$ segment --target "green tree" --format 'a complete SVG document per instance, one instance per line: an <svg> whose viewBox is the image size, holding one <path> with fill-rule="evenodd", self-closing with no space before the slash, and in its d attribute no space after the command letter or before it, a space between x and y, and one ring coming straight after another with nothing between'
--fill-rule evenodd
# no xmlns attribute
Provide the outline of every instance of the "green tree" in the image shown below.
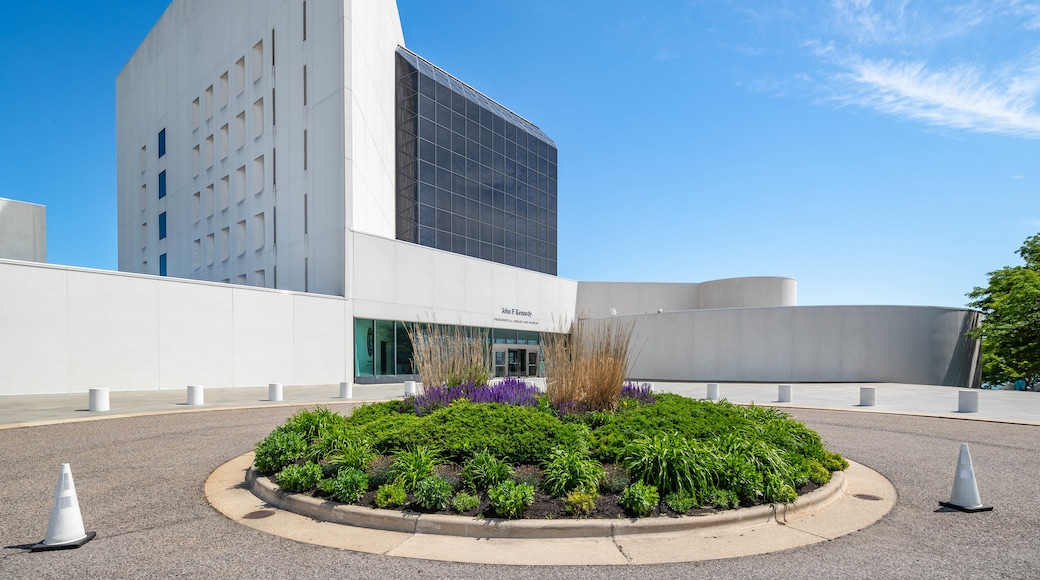
<svg viewBox="0 0 1040 580"><path fill-rule="evenodd" d="M1024 265L1006 267L988 274L989 282L986 288L975 287L967 296L971 299L969 306L980 309L985 316L981 325L969 333L973 338L982 338L982 381L992 384L1003 384L1022 379L1031 390L1036 390L1040 384L1040 233L1027 239L1017 253L1026 261Z"/></svg>

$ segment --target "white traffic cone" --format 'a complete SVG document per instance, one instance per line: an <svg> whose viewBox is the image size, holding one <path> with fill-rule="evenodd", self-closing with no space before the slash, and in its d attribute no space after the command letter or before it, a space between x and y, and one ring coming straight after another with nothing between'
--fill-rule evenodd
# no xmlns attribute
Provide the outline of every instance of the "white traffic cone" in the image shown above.
<svg viewBox="0 0 1040 580"><path fill-rule="evenodd" d="M62 463L56 487L54 501L45 538L42 542L31 547L30 551L41 551L78 548L96 536L96 532L85 532L74 484L69 463Z"/></svg>
<svg viewBox="0 0 1040 580"><path fill-rule="evenodd" d="M979 493L969 450L967 443L962 442L950 502L939 502L941 506L967 512L991 511L994 507L983 505Z"/></svg>

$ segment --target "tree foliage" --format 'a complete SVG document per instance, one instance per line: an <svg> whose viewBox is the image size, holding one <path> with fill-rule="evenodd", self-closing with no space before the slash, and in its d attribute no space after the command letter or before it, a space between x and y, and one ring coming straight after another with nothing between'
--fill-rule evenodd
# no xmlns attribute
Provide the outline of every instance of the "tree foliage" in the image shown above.
<svg viewBox="0 0 1040 580"><path fill-rule="evenodd" d="M986 288L975 287L967 296L971 299L969 306L980 309L986 317L981 325L969 334L982 340L982 373L984 381L991 384L1003 384L1023 379L1029 389L1036 390L1040 385L1040 233L1027 239L1017 253L1024 259L1025 265L1006 267L988 274L989 282Z"/></svg>

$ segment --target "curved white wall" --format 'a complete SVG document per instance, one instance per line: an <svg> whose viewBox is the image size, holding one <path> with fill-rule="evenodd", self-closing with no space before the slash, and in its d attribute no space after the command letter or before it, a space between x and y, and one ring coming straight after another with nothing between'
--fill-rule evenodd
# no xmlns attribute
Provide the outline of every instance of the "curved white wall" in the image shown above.
<svg viewBox="0 0 1040 580"><path fill-rule="evenodd" d="M611 309L616 310L618 315L631 315L655 313L662 308L665 312L719 308L793 306L797 304L797 283L794 279L779 277L744 277L696 283L582 282L578 283L576 313L584 314L590 318L597 318L611 315Z"/></svg>

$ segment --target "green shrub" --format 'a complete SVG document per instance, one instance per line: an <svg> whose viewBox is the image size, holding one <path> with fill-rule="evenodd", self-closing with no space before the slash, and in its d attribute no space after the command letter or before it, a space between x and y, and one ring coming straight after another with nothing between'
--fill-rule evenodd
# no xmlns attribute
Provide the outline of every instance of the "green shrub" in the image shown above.
<svg viewBox="0 0 1040 580"><path fill-rule="evenodd" d="M255 446L255 455L254 464L259 472L269 475L279 472L286 466L295 462L301 458L307 449L307 444L301 434L287 430L282 426L277 428Z"/></svg>
<svg viewBox="0 0 1040 580"><path fill-rule="evenodd" d="M346 468L340 470L333 482L331 493L334 499L342 503L355 503L368 491L369 481L367 476L364 471L356 468Z"/></svg>
<svg viewBox="0 0 1040 580"><path fill-rule="evenodd" d="M319 480L316 486L318 490L326 494L332 495L335 480L332 478L326 478Z"/></svg>
<svg viewBox="0 0 1040 580"><path fill-rule="evenodd" d="M419 445L408 451L398 453L394 458L392 479L396 482L402 483L407 491L414 492L419 482L431 476L433 470L439 462L438 452L431 447L424 445Z"/></svg>
<svg viewBox="0 0 1040 580"><path fill-rule="evenodd" d="M277 478L278 484L283 490L291 492L305 492L317 487L318 482L322 479L322 471L321 466L311 462L308 462L303 465L288 465L278 473Z"/></svg>
<svg viewBox="0 0 1040 580"><path fill-rule="evenodd" d="M597 488L603 469L600 463L590 458L585 454L576 450L570 450L561 447L555 449L550 453L549 458L543 465L543 475L542 488L546 493L559 497L563 496L568 492L577 488L584 488L593 489Z"/></svg>
<svg viewBox="0 0 1040 580"><path fill-rule="evenodd" d="M624 454L623 465L634 479L656 487L665 494L677 491L688 491L695 494L703 492L717 484L717 475L721 466L721 460L712 448L698 442L688 440L678 432L673 432L641 437L630 443Z"/></svg>
<svg viewBox="0 0 1040 580"><path fill-rule="evenodd" d="M425 509L430 510L437 511L445 509L448 505L453 489L450 483L436 476L431 476L419 481L416 485L413 493L415 497L416 504Z"/></svg>
<svg viewBox="0 0 1040 580"><path fill-rule="evenodd" d="M780 476L774 473L766 473L765 478L765 491L763 498L766 502L775 503L783 503L787 504L794 503L797 498L797 492L789 482Z"/></svg>
<svg viewBox="0 0 1040 580"><path fill-rule="evenodd" d="M660 499L657 486L649 485L639 482L635 482L623 491L619 499L619 504L631 514L640 517L648 516L658 504Z"/></svg>
<svg viewBox="0 0 1040 580"><path fill-rule="evenodd" d="M394 459L389 456L383 455L373 458L365 472L369 479L370 488L377 488L391 481L393 474Z"/></svg>
<svg viewBox="0 0 1040 580"><path fill-rule="evenodd" d="M488 489L488 497L490 505L498 516L512 519L520 517L534 502L534 489L531 485L519 484L511 480L506 480Z"/></svg>
<svg viewBox="0 0 1040 580"><path fill-rule="evenodd" d="M404 504L407 498L403 485L394 483L387 483L378 487L375 494L374 500L377 507L385 509L401 507Z"/></svg>
<svg viewBox="0 0 1040 580"><path fill-rule="evenodd" d="M723 469L721 487L731 491L737 495L739 499L749 503L754 503L758 501L764 496L765 488L763 476L745 456L740 454L724 454L722 458Z"/></svg>
<svg viewBox="0 0 1040 580"><path fill-rule="evenodd" d="M806 469L808 473L808 479L817 485L822 486L828 483L832 477L832 473L817 460L815 459L807 459L805 463Z"/></svg>
<svg viewBox="0 0 1040 580"><path fill-rule="evenodd" d="M665 502L674 512L681 514L685 514L690 511L693 507L697 506L697 501L696 497L693 493L685 491L679 491L668 494L665 498Z"/></svg>
<svg viewBox="0 0 1040 580"><path fill-rule="evenodd" d="M602 492L609 493L620 493L631 484L628 472L622 466L615 464L608 464L603 466L604 470L599 483L599 488Z"/></svg>
<svg viewBox="0 0 1040 580"><path fill-rule="evenodd" d="M568 493L564 501L567 512L583 516L588 516L595 510L595 501L598 497L598 493L591 489L579 488L573 490Z"/></svg>
<svg viewBox="0 0 1040 580"><path fill-rule="evenodd" d="M289 418L284 425L286 430L300 434L306 442L310 443L321 438L335 427L346 425L346 421L343 416L330 410L325 407L319 406L313 409L300 410Z"/></svg>
<svg viewBox="0 0 1040 580"><path fill-rule="evenodd" d="M513 474L511 478L518 483L532 486L535 490L540 489L543 478L543 471L534 465L520 465L513 470Z"/></svg>
<svg viewBox="0 0 1040 580"><path fill-rule="evenodd" d="M370 443L365 439L352 438L344 441L338 447L338 453L334 456L330 462L337 470L348 468L358 469L363 471L367 469L369 464L376 455Z"/></svg>
<svg viewBox="0 0 1040 580"><path fill-rule="evenodd" d="M849 463L839 454L824 450L823 455L820 459L820 463L829 471L842 471L848 469Z"/></svg>
<svg viewBox="0 0 1040 580"><path fill-rule="evenodd" d="M451 485L453 490L457 490L461 488L463 483L462 475L459 466L452 464L443 464L435 467L433 474L438 477L446 481Z"/></svg>
<svg viewBox="0 0 1040 580"><path fill-rule="evenodd" d="M479 497L464 492L460 492L456 494L451 503L453 509L457 512L461 513L469 511L480 505L480 501Z"/></svg>
<svg viewBox="0 0 1040 580"><path fill-rule="evenodd" d="M740 499L736 493L728 489L715 488L709 491L704 497L704 504L714 506L721 509L736 509L740 504Z"/></svg>
<svg viewBox="0 0 1040 580"><path fill-rule="evenodd" d="M513 468L503 460L497 458L485 449L474 455L463 464L463 477L471 488L477 490L484 490L509 478L513 473Z"/></svg>

